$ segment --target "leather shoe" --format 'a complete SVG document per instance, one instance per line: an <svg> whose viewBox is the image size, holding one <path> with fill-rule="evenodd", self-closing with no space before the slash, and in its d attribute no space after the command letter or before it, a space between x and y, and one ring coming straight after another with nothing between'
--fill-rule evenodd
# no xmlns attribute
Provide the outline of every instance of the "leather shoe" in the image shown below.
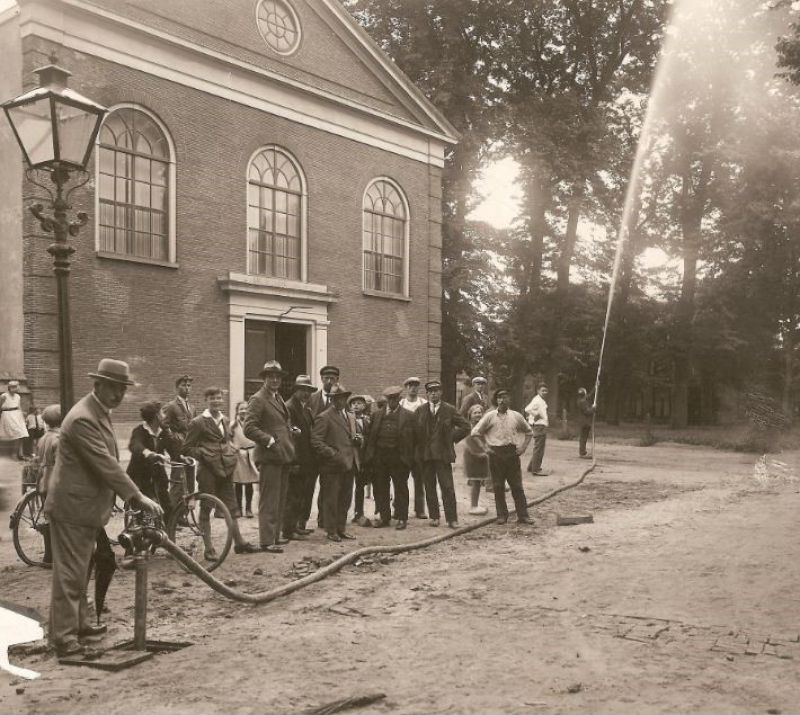
<svg viewBox="0 0 800 715"><path fill-rule="evenodd" d="M285 539L296 541L303 541L307 540L307 536L302 534L298 532L291 533L293 534L284 535Z"/></svg>
<svg viewBox="0 0 800 715"><path fill-rule="evenodd" d="M341 539L348 540L355 540L356 538L355 536L346 532L339 532L338 535Z"/></svg>
<svg viewBox="0 0 800 715"><path fill-rule="evenodd" d="M502 525L507 523L508 521L508 517L497 517L496 520L496 524Z"/></svg>
<svg viewBox="0 0 800 715"><path fill-rule="evenodd" d="M387 528L391 525L389 521L379 521L374 524L374 528Z"/></svg>
<svg viewBox="0 0 800 715"><path fill-rule="evenodd" d="M299 528L300 527L296 528L294 533L302 536L306 536L312 534L314 530L313 529Z"/></svg>
<svg viewBox="0 0 800 715"><path fill-rule="evenodd" d="M219 557L218 553L212 549L207 549L204 553L204 559L208 561L218 561Z"/></svg>
<svg viewBox="0 0 800 715"><path fill-rule="evenodd" d="M448 524L449 528L453 529L457 529L459 528L459 524L458 521L454 521L452 522L448 522Z"/></svg>
<svg viewBox="0 0 800 715"><path fill-rule="evenodd" d="M275 544L270 544L268 545L261 545L260 547L261 551L271 553L283 553L283 549L279 546Z"/></svg>
<svg viewBox="0 0 800 715"><path fill-rule="evenodd" d="M55 649L57 657L61 658L66 657L82 655L86 652L87 648L76 640L65 643L56 645Z"/></svg>
<svg viewBox="0 0 800 715"><path fill-rule="evenodd" d="M399 521L394 529L399 530L405 530L407 527L407 522L405 521Z"/></svg>
<svg viewBox="0 0 800 715"><path fill-rule="evenodd" d="M429 523L431 527L438 527L439 525L439 519L431 519Z"/></svg>
<svg viewBox="0 0 800 715"><path fill-rule="evenodd" d="M87 637L98 636L106 633L108 629L106 624L98 624L96 625L89 625L85 626L79 630L78 635L80 637Z"/></svg>
<svg viewBox="0 0 800 715"><path fill-rule="evenodd" d="M284 536L277 539L276 540L276 544L281 546L289 543L289 539Z"/></svg>
<svg viewBox="0 0 800 715"><path fill-rule="evenodd" d="M414 516L418 519L427 519L427 515L423 512L419 512Z"/></svg>
<svg viewBox="0 0 800 715"><path fill-rule="evenodd" d="M327 540L334 542L338 542L337 543L342 541L342 537L337 534L329 534L326 536Z"/></svg>
<svg viewBox="0 0 800 715"><path fill-rule="evenodd" d="M249 554L256 553L260 550L253 544L248 542L244 542L246 543L234 545L234 552L237 554Z"/></svg>
<svg viewBox="0 0 800 715"><path fill-rule="evenodd" d="M531 525L533 524L533 520L528 517L520 517L516 520L518 524L524 524Z"/></svg>

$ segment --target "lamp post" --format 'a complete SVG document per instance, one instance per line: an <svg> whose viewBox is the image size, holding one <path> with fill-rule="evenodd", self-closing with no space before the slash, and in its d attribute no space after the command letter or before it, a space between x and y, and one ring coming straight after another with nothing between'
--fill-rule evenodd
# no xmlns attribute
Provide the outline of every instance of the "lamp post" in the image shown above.
<svg viewBox="0 0 800 715"><path fill-rule="evenodd" d="M28 166L26 173L32 182L47 190L52 199L52 215L45 215L43 205L39 203L29 207L44 232L54 234L54 242L46 249L52 257L57 289L60 401L63 416L71 408L73 401L71 321L68 282L71 256L76 249L69 244L69 236L76 236L88 219L87 213L79 212L76 221L69 221L67 215L69 194L88 180L86 169L98 131L106 111L104 107L68 88L67 81L71 73L56 65L56 58L51 56L51 64L35 70L41 86L1 104ZM64 188L73 173L84 174L85 180L65 193ZM55 187L55 191L33 179L36 171L45 172Z"/></svg>

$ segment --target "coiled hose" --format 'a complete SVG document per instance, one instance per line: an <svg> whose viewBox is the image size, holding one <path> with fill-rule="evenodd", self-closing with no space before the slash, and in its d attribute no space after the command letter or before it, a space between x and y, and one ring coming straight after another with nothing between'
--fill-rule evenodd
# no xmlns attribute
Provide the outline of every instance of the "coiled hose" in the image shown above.
<svg viewBox="0 0 800 715"><path fill-rule="evenodd" d="M215 577L170 540L162 530L147 528L146 537L153 543L162 546L169 554L210 587L227 598L244 603L257 604L265 604L287 595L326 578L359 559L370 554L397 554L425 548L471 532L494 523L496 519L492 517L421 541L396 545L374 546L363 547L342 556L311 574L279 587L263 592L247 593L231 588ZM580 485L596 466L594 456L592 463L576 481L562 486L528 503L529 507L540 504L563 492Z"/></svg>

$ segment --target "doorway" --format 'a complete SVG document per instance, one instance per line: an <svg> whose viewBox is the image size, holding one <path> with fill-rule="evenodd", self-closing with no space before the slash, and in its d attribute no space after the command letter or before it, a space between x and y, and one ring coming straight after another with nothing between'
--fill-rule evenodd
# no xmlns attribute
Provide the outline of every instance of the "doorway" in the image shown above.
<svg viewBox="0 0 800 715"><path fill-rule="evenodd" d="M267 360L277 360L288 374L283 378L281 393L285 399L289 399L296 376L308 372L308 353L309 327L305 325L271 321L245 320L245 354L244 399L246 400L260 388L264 381L258 376Z"/></svg>

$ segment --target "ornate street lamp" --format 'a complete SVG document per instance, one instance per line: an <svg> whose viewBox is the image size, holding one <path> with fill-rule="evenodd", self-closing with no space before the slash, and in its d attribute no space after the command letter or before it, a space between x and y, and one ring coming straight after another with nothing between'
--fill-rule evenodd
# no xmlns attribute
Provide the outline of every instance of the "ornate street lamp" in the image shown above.
<svg viewBox="0 0 800 715"><path fill-rule="evenodd" d="M56 65L56 57L50 56L51 64L34 71L39 77L40 86L2 104L4 110L28 166L26 173L28 180L50 193L53 215L45 215L42 203L29 207L45 232L54 234L55 241L46 249L52 255L57 288L59 322L58 327L60 390L60 403L64 416L73 403L71 326L68 284L71 254L76 250L68 242L68 236L76 236L88 219L87 213L79 212L76 221L67 221L68 200L71 193L88 181L89 174L86 169L106 108L68 88L67 81L71 73ZM64 194L63 188L74 172L83 179ZM35 179L38 171L44 173L55 186L55 191Z"/></svg>

